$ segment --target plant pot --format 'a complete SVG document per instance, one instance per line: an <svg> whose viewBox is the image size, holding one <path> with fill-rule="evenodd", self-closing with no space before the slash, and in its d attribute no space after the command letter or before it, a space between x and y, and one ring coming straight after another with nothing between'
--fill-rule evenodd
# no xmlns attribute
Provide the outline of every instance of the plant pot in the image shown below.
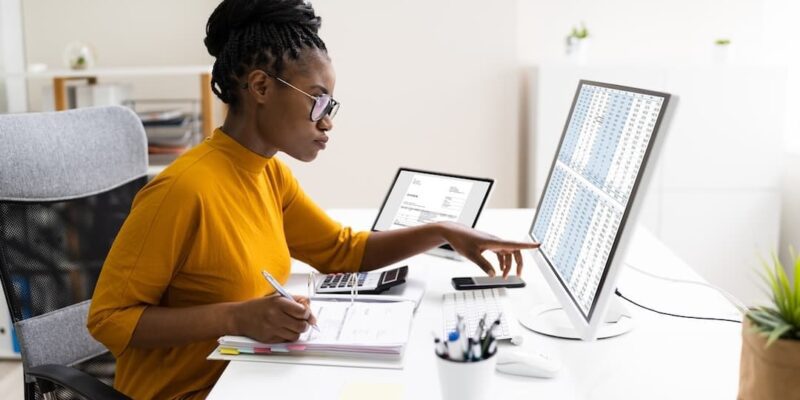
<svg viewBox="0 0 800 400"><path fill-rule="evenodd" d="M755 332L749 318L745 317L743 325L742 338L742 349L740 367L740 378L738 399L745 400L779 399L784 400L800 399L800 340L781 339L774 342L766 349L766 337L759 333Z"/></svg>
<svg viewBox="0 0 800 400"><path fill-rule="evenodd" d="M723 45L713 44L711 50L711 63L717 65L723 65L731 63L734 55L734 49L732 44Z"/></svg>
<svg viewBox="0 0 800 400"><path fill-rule="evenodd" d="M567 45L567 54L570 60L576 64L583 65L587 63L589 57L590 47L590 39L588 38L579 39L575 38L570 38Z"/></svg>

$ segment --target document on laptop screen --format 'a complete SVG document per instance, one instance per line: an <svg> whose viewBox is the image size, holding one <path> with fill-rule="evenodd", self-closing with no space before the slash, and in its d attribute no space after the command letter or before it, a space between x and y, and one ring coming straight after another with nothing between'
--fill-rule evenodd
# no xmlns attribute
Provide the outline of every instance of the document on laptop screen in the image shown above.
<svg viewBox="0 0 800 400"><path fill-rule="evenodd" d="M434 222L454 222L473 227L487 198L493 182L491 179L451 175L440 173L407 169L399 170L372 230L383 231L411 227Z"/></svg>
<svg viewBox="0 0 800 400"><path fill-rule="evenodd" d="M440 177L436 176L419 174L414 176L401 202L399 210L388 230L435 222L447 221L457 222L467 202L467 197L473 185L473 182Z"/></svg>

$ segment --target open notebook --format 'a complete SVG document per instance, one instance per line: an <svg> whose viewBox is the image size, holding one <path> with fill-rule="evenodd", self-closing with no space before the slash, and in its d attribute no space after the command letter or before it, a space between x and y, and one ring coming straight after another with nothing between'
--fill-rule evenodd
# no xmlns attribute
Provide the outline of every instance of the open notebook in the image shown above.
<svg viewBox="0 0 800 400"><path fill-rule="evenodd" d="M312 299L311 305L312 311L317 318L319 330L310 329L303 333L298 341L290 343L260 343L249 338L240 336L224 336L218 339L219 345L208 358L213 359L276 362L293 362L285 356L293 356L296 362L308 357L312 364L367 366L393 368L403 367L400 360L409 335L415 305L413 301L383 302L356 301L329 299Z"/></svg>

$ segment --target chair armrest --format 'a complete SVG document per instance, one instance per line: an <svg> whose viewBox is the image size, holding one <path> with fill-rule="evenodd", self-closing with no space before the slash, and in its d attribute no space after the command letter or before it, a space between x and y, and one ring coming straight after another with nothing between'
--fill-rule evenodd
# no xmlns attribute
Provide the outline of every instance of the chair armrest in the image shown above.
<svg viewBox="0 0 800 400"><path fill-rule="evenodd" d="M95 378L77 369L59 365L49 364L31 368L25 371L26 374L35 378L43 390L47 390L48 387L52 388L52 383L70 390L88 399L117 399L121 400L130 398L119 392Z"/></svg>

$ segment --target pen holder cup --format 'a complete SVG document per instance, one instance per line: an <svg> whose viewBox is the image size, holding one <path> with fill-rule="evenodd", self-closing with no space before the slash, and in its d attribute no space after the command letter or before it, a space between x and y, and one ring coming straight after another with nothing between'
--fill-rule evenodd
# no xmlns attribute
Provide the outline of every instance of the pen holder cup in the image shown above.
<svg viewBox="0 0 800 400"><path fill-rule="evenodd" d="M497 356L496 358L496 352L487 358L476 361L454 361L437 355L436 360L438 369L441 391L443 400L469 400L488 399L492 394L492 386L494 379Z"/></svg>

